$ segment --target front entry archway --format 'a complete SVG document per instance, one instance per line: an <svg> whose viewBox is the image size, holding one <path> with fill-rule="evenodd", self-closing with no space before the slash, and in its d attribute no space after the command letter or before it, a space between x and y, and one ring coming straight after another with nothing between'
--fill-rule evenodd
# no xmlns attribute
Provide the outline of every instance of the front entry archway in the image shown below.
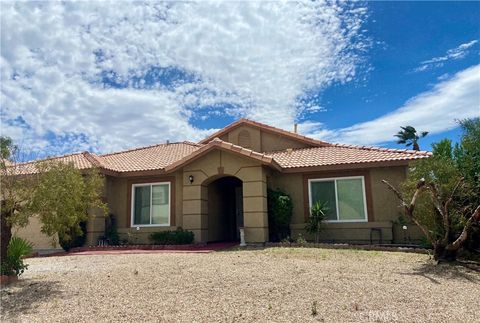
<svg viewBox="0 0 480 323"><path fill-rule="evenodd" d="M243 209L243 184L241 180L232 176L226 176L218 179L212 182L208 185L208 242L219 241L239 241L239 228L244 226Z"/></svg>

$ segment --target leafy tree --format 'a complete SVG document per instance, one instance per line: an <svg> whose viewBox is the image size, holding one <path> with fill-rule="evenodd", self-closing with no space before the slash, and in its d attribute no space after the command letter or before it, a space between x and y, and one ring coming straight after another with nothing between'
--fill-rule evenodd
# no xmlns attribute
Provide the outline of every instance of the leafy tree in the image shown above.
<svg viewBox="0 0 480 323"><path fill-rule="evenodd" d="M5 260L6 262L8 245L12 237L12 226L25 226L28 222L28 217L22 211L24 202L30 196L34 186L32 183L32 177L19 176L19 150L18 146L14 145L11 139L7 137L0 137L0 184L1 188L0 193L1 202L0 213L0 225L1 229L0 256L2 264Z"/></svg>
<svg viewBox="0 0 480 323"><path fill-rule="evenodd" d="M472 185L474 195L471 197L478 203L480 203L480 118L476 118L468 119L460 121L459 122L463 132L460 143L456 144L453 150L454 159L456 163L457 167L465 178L466 181Z"/></svg>
<svg viewBox="0 0 480 323"><path fill-rule="evenodd" d="M324 226L324 222L327 217L327 213L329 209L326 203L316 202L311 208L311 213L305 228L308 233L315 235L315 243L319 242L320 233Z"/></svg>
<svg viewBox="0 0 480 323"><path fill-rule="evenodd" d="M480 117L459 121L459 122L463 132L460 142L456 144L453 150L453 155L456 165L460 172L472 189L468 197L469 203L471 205L480 205ZM475 223L472 228L472 230L467 243L467 247L471 250L478 250L480 247L480 223Z"/></svg>
<svg viewBox="0 0 480 323"><path fill-rule="evenodd" d="M105 213L107 209L101 198L101 193L103 186L103 179L95 169L90 170L83 174L70 163L50 162L41 162L37 164L39 171L37 179L36 187L26 204L26 211L39 216L42 226L42 231L49 236L53 236L58 233L59 238L68 242L82 234L81 223L87 221L89 217L88 212L90 209L101 208Z"/></svg>
<svg viewBox="0 0 480 323"><path fill-rule="evenodd" d="M419 161L411 165L407 178L402 188L402 193L388 183L384 181L402 202L407 215L414 223L418 225L434 248L434 255L436 260L456 260L458 249L471 242L479 239L475 238L480 218L479 180L480 150L480 123L478 118L463 121L461 122L463 133L459 144L453 148L450 140L446 139L432 145L433 149L433 156Z"/></svg>
<svg viewBox="0 0 480 323"><path fill-rule="evenodd" d="M7 247L12 235L12 227L19 227L26 226L30 217L34 215L38 216L42 224L41 230L53 239L56 234L67 242L81 233L80 223L88 219L88 209L99 208L104 211L107 207L101 200L101 191L103 187L103 177L94 169L84 172L77 169L71 164L52 161L24 164L18 162L18 147L14 146L10 138L2 137L0 143L2 161L0 165L1 179L1 260L5 261L7 254ZM39 171L35 174L25 171L29 168L35 168Z"/></svg>
<svg viewBox="0 0 480 323"><path fill-rule="evenodd" d="M428 132L421 132L419 135L414 127L410 126L407 126L403 127L402 125L401 129L403 129L394 136L398 138L397 143L400 144L406 144L407 147L413 146L413 150L419 151L420 149L418 142L420 138L422 138L428 135Z"/></svg>

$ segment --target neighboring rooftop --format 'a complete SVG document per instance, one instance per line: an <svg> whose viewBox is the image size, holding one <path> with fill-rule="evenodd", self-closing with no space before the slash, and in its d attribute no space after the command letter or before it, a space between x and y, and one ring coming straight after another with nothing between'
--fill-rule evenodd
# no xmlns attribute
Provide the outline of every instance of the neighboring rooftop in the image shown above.
<svg viewBox="0 0 480 323"><path fill-rule="evenodd" d="M188 142L166 143L149 146L113 153L98 155L87 152L78 153L46 159L64 162L72 162L77 169L86 169L97 167L112 175L129 172L150 171L161 171L170 172L175 170L194 159L213 149L220 149L246 157L255 159L280 171L298 168L317 167L337 165L350 165L355 164L359 165L383 163L407 162L411 160L429 157L431 153L424 151L404 150L328 143L246 119L240 119L198 143ZM241 125L248 125L301 141L310 145L312 147L306 148L289 149L266 153L257 152L222 140L217 137L223 135L229 131ZM18 172L22 174L33 174L38 172L34 162L18 164Z"/></svg>

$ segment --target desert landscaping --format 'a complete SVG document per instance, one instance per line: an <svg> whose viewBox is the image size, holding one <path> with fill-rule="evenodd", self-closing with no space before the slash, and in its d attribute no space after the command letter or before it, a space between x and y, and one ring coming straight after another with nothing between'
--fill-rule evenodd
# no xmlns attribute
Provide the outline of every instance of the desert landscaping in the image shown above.
<svg viewBox="0 0 480 323"><path fill-rule="evenodd" d="M18 282L2 288L2 322L132 321L193 322L277 322L281 321L300 322L310 321L341 322L371 321L380 322L404 321L473 322L480 317L478 302L480 298L480 271L473 265L435 265L428 255L396 252L294 248L269 248L254 250L231 250L204 254L182 253L152 253L49 257L28 259L29 268Z"/></svg>

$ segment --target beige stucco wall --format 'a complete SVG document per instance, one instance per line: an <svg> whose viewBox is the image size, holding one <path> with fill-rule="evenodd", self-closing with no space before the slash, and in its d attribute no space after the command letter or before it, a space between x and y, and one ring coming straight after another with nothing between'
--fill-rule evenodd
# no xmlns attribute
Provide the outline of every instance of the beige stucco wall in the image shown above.
<svg viewBox="0 0 480 323"><path fill-rule="evenodd" d="M248 148L258 152L262 152L261 141L261 131L257 128L250 127L246 126L241 126L239 127L234 129L227 134L226 135L228 139L226 140L236 145L239 145L238 139L240 132L245 131L249 132L251 146L249 147Z"/></svg>
<svg viewBox="0 0 480 323"><path fill-rule="evenodd" d="M389 167L387 168L374 168L367 170L370 177L371 203L371 209L374 221L354 223L327 223L326 228L322 233L321 237L323 241L334 241L339 242L344 241L365 243L370 241L370 236L371 228L377 228L381 229L384 243L394 242L403 244L404 240L403 230L398 230L399 225L393 224L402 213L398 200L394 196L380 180L385 179L394 185L398 187L406 175L406 167ZM304 196L304 174L288 174L272 173L268 178L268 183L271 188L279 188L287 193L291 196L293 203L293 214L291 228L293 238L301 234L309 239L313 239L304 231L305 223L305 201L308 201L308 195ZM419 230L413 226L408 229L407 234L411 242L418 242L421 237ZM373 235L373 241L378 242L379 235L375 232ZM322 172L316 173L320 177L328 177ZM309 175L315 176L315 172Z"/></svg>
<svg viewBox="0 0 480 323"><path fill-rule="evenodd" d="M303 148L308 147L308 145L299 141L287 138L287 137L271 133L267 131L263 131L258 128L247 126L241 126L232 130L228 133L224 135L221 139L232 143L238 146L239 142L238 139L240 132L247 131L250 135L251 147L248 148L252 149L258 152L266 152L282 150L289 148Z"/></svg>
<svg viewBox="0 0 480 323"><path fill-rule="evenodd" d="M261 136L261 147L263 152L267 152L283 150L290 148L305 148L310 146L299 141L293 140L283 136L279 135L273 134L269 132L262 131Z"/></svg>
<svg viewBox="0 0 480 323"><path fill-rule="evenodd" d="M149 237L150 233L165 230L174 230L182 226L183 219L182 212L183 206L182 201L183 191L182 172L177 172L167 175L155 174L147 176L128 177L108 177L106 186L107 190L107 199L109 207L109 212L114 215L117 222L117 226L120 238L128 240L132 243L150 243ZM162 227L141 227L137 230L131 227L131 211L129 202L131 199L131 187L134 183L145 182L143 183L154 182L168 181L173 178L174 182L174 191L171 192L171 197L175 200L173 209L174 225ZM97 244L99 234L103 236L104 228L104 219L97 219L93 225L91 220L88 228L92 233L87 241L89 245L93 245Z"/></svg>
<svg viewBox="0 0 480 323"><path fill-rule="evenodd" d="M54 238L48 236L41 232L41 224L40 220L36 217L31 217L27 226L20 228L14 228L12 231L13 235L18 236L32 243L35 250L62 248L58 244L58 239L56 235ZM57 241L56 245L54 245L54 241Z"/></svg>

